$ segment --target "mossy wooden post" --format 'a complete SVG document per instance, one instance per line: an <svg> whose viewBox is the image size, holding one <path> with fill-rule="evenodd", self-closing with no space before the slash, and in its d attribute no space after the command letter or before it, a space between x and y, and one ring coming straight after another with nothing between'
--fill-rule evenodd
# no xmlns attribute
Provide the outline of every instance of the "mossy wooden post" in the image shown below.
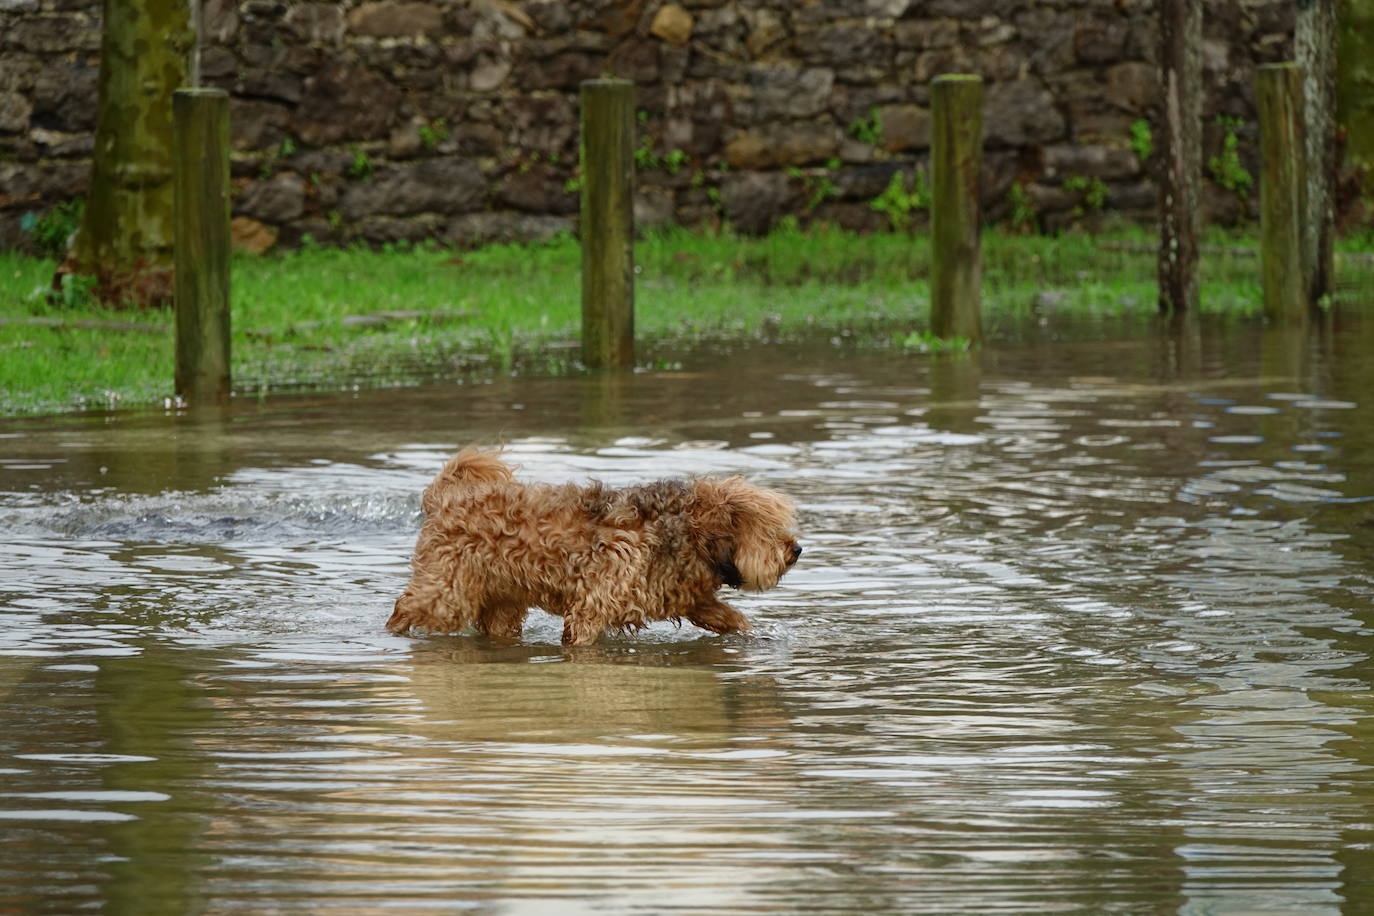
<svg viewBox="0 0 1374 916"><path fill-rule="evenodd" d="M601 79L581 83L582 185L580 229L582 252L582 359L589 368L626 368L634 365L634 263L633 258L634 86L629 80Z"/></svg>
<svg viewBox="0 0 1374 916"><path fill-rule="evenodd" d="M227 93L217 89L182 89L173 94L174 222L176 346L175 391L189 404L227 403L230 391L230 314L229 291L230 213L229 180L229 102Z"/></svg>
<svg viewBox="0 0 1374 916"><path fill-rule="evenodd" d="M981 338L981 257L979 204L982 132L982 79L973 75L941 75L932 82L932 190L931 331L939 338L964 337L975 343Z"/></svg>
<svg viewBox="0 0 1374 916"><path fill-rule="evenodd" d="M1301 321L1306 317L1309 307L1303 224L1305 216L1304 183L1304 143L1302 119L1302 74L1293 62L1260 66L1256 74L1256 97L1259 119L1261 146L1260 207L1261 213L1261 261L1264 313L1270 321L1286 322Z"/></svg>

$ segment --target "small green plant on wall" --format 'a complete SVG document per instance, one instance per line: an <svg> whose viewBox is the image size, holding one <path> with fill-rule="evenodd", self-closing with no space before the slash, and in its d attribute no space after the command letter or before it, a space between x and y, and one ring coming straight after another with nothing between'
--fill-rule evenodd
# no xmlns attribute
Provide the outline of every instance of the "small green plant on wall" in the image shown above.
<svg viewBox="0 0 1374 916"><path fill-rule="evenodd" d="M1108 197L1109 189L1103 181L1096 177L1088 177L1075 175L1065 179L1062 186L1066 192L1079 195L1081 203L1074 208L1073 215L1080 217L1088 213L1095 213L1101 211Z"/></svg>
<svg viewBox="0 0 1374 916"><path fill-rule="evenodd" d="M1008 192L1007 198L1009 207L1008 216L1008 224L1013 231L1022 232L1031 232L1036 228L1038 217L1038 211L1024 185L1019 183L1013 183Z"/></svg>
<svg viewBox="0 0 1374 916"><path fill-rule="evenodd" d="M641 143L634 153L636 168L643 170L649 170L657 168L661 163L661 158L654 152L652 138L646 135L641 138Z"/></svg>
<svg viewBox="0 0 1374 916"><path fill-rule="evenodd" d="M724 213L724 204L722 194L718 187L711 186L706 188L706 195L712 209L718 216Z"/></svg>
<svg viewBox="0 0 1374 916"><path fill-rule="evenodd" d="M793 167L788 170L789 177L802 181L805 192L807 196L806 209L808 213L812 211L826 200L839 195L839 190L831 178L831 174L840 164L838 159L831 158L827 163L825 171L818 174L806 174L799 168Z"/></svg>
<svg viewBox="0 0 1374 916"><path fill-rule="evenodd" d="M1248 199L1253 183L1253 177L1240 160L1238 131L1245 125L1243 119L1221 115L1217 117L1217 122L1224 130L1221 149L1216 155L1209 157L1207 164L1208 170L1215 182L1223 188L1235 194L1243 200Z"/></svg>
<svg viewBox="0 0 1374 916"><path fill-rule="evenodd" d="M649 118L648 112L642 109L636 112L636 120L639 126L640 142L634 153L635 167L640 170L649 170L658 168L662 164L662 160L656 153L654 147L654 141L648 130Z"/></svg>
<svg viewBox="0 0 1374 916"><path fill-rule="evenodd" d="M898 170L893 173L885 190L870 202L870 208L885 215L893 232L910 230L914 213L919 210L928 209L931 203L931 192L923 170L918 169L913 172L909 184L904 172Z"/></svg>
<svg viewBox="0 0 1374 916"><path fill-rule="evenodd" d="M860 142L875 147L881 144L883 136L883 126L880 112L877 107L871 107L867 117L857 119L850 124L848 128L850 135Z"/></svg>
<svg viewBox="0 0 1374 916"><path fill-rule="evenodd" d="M296 153L297 149L294 138L288 136L275 148L271 150L264 156L259 169L259 179L267 180L273 177L280 160L288 159Z"/></svg>
<svg viewBox="0 0 1374 916"><path fill-rule="evenodd" d="M446 119L441 118L419 127L418 132L422 145L427 149L433 149L447 139L449 135Z"/></svg>
<svg viewBox="0 0 1374 916"><path fill-rule="evenodd" d="M349 178L359 181L369 181L373 173L373 164L366 152L359 147L353 146L351 150L353 154L353 159L346 172Z"/></svg>
<svg viewBox="0 0 1374 916"><path fill-rule="evenodd" d="M1144 118L1134 121L1130 128L1130 146L1142 164L1149 160L1153 151L1153 143L1152 130L1149 122Z"/></svg>

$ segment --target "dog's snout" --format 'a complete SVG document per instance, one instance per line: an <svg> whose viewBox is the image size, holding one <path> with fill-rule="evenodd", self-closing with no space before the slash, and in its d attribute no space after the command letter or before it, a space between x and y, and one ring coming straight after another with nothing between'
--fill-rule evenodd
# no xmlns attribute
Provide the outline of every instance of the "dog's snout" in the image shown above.
<svg viewBox="0 0 1374 916"><path fill-rule="evenodd" d="M789 567L795 564L798 560L802 552L800 545L792 544L789 550L787 564Z"/></svg>

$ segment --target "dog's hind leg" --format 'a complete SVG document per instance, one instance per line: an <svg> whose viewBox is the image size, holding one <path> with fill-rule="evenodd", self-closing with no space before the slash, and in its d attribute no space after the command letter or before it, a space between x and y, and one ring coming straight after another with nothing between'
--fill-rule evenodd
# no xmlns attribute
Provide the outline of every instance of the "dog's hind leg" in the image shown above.
<svg viewBox="0 0 1374 916"><path fill-rule="evenodd" d="M566 646L584 646L593 644L609 626L624 625L629 607L628 595L619 594L624 589L613 587L603 582L579 594L561 610L564 621L561 643ZM594 581L596 577L588 577L587 582Z"/></svg>
<svg viewBox="0 0 1374 916"><path fill-rule="evenodd" d="M585 646L594 644L604 631L604 623L597 613L583 601L577 601L565 611L563 617L562 644L566 646Z"/></svg>
<svg viewBox="0 0 1374 916"><path fill-rule="evenodd" d="M746 618L731 606L711 595L685 613L686 619L695 625L718 634L724 634L748 631L750 626Z"/></svg>
<svg viewBox="0 0 1374 916"><path fill-rule="evenodd" d="M520 638L527 608L520 603L493 603L483 607L478 614L476 625L479 632L487 636L516 640Z"/></svg>

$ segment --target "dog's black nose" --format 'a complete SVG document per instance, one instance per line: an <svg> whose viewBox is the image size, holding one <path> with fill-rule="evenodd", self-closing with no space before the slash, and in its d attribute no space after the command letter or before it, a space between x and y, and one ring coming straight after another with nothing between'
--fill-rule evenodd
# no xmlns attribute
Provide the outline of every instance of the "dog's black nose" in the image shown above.
<svg viewBox="0 0 1374 916"><path fill-rule="evenodd" d="M797 562L802 552L802 548L798 545L794 545L790 548L787 564L789 567Z"/></svg>

